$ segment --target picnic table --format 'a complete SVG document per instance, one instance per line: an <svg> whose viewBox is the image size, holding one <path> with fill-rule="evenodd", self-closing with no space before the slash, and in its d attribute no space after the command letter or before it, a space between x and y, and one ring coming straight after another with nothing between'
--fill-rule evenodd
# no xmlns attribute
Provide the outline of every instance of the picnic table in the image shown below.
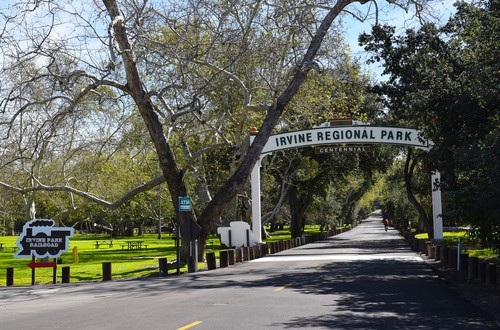
<svg viewBox="0 0 500 330"><path fill-rule="evenodd" d="M97 250L100 246L101 245L108 245L110 249L111 248L113 247L113 242L112 240L110 241L100 241L102 242L96 241L95 243L95 247Z"/></svg>
<svg viewBox="0 0 500 330"><path fill-rule="evenodd" d="M145 241L125 241L127 244L128 249L142 249L143 245L142 243ZM123 249L125 245L122 245L122 249ZM145 248L147 248L147 245L144 245Z"/></svg>

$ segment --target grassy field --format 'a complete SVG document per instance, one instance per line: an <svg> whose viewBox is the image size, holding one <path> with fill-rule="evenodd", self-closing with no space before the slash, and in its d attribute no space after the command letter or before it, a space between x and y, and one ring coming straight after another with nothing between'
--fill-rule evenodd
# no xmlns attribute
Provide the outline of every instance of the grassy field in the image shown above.
<svg viewBox="0 0 500 330"><path fill-rule="evenodd" d="M147 234L139 237L121 237L113 238L113 246L109 247L110 237L101 235L76 235L70 239L69 251L62 254L60 258L62 262L58 266L58 282L61 282L61 267L70 266L70 282L77 282L102 281L102 262L112 262L112 279L152 276L159 275L158 258L167 258L169 265L169 274L175 273L176 265L174 261L176 257L175 242L170 235L163 234L162 239L158 239L156 234ZM6 286L6 270L10 267L14 268L14 286L31 285L31 269L27 266L31 258L13 258L14 254L17 250L16 241L19 236L2 236L0 238L3 248L0 252L0 286ZM469 255L484 258L490 258L499 257L490 249L469 248L475 244L467 239L465 232L444 232L444 238L455 245L459 237ZM53 268L36 268L36 284L43 284L53 283ZM285 228L284 230L274 232L264 241L269 242L290 239L289 229ZM207 242L206 251L213 251L218 258L220 250L220 242L217 236L213 236ZM142 241L143 249L128 249L127 241ZM319 233L319 226L307 226L304 235ZM78 262L73 261L73 251L76 247L78 254ZM427 238L426 234L419 234L418 238ZM101 244L96 249L96 241L109 244ZM181 272L187 271L186 266L181 266ZM204 268L205 264L199 263L199 269Z"/></svg>
<svg viewBox="0 0 500 330"><path fill-rule="evenodd" d="M61 272L60 267L70 266L70 273L71 282L90 281L97 281L102 279L102 262L111 262L113 279L132 277L150 276L158 274L158 258L166 257L169 264L176 259L175 240L169 235L163 235L162 239L158 239L156 234L149 234L134 238L122 237L114 238L112 247L109 246L110 236L90 235L76 235L70 239L69 251L62 254L60 258L61 262L58 266L58 276L60 281ZM0 253L0 285L6 286L6 269L10 267L14 268L14 285L31 285L31 269L27 266L32 258L13 258L14 253L17 249L16 242L18 236L5 236L0 238L0 243L3 243L3 249ZM36 284L52 283L53 272L52 268L36 268ZM207 249L219 250L219 238L211 238L207 243ZM142 241L142 249L128 249L127 241ZM78 263L73 262L73 248L78 250ZM169 266L169 273L175 272L176 267L175 263ZM101 244L96 249L96 241L107 244ZM185 266L181 268L181 272L186 270Z"/></svg>
<svg viewBox="0 0 500 330"><path fill-rule="evenodd" d="M480 247L478 243L467 236L467 231L457 231L455 232L444 232L443 235L444 240L451 244L456 246L458 243L458 239L460 239L462 251L467 253L471 256L475 257L500 260L500 256L493 249L487 248L485 249ZM415 235L416 238L423 239L428 239L428 235L429 234L425 233Z"/></svg>
<svg viewBox="0 0 500 330"><path fill-rule="evenodd" d="M170 235L163 234L162 239L158 239L156 234L148 234L138 237L121 237L113 238L113 246L109 246L110 239L109 235L76 235L70 239L69 251L62 254L59 259L63 262L58 265L58 282L61 282L61 267L70 266L70 282L79 282L98 281L102 280L102 262L112 262L112 279L152 276L159 275L158 258L166 257L169 264L169 274L175 273L176 265L174 261L176 257L175 242ZM14 267L14 286L31 285L31 269L27 265L31 262L31 258L13 258L14 254L17 250L16 241L19 236L1 236L0 241L3 245L3 250L0 251L0 286L5 286L7 268ZM42 284L53 283L53 268L36 268L36 284ZM220 242L217 236L213 236L207 242L206 251L213 251L218 259L220 249ZM290 239L289 229L273 232L271 237L265 241L272 241ZM142 241L143 249L128 249L127 241ZM319 232L319 226L307 226L304 234L310 234ZM73 262L73 251L76 247L78 254L78 263ZM187 271L186 265L182 265L181 272ZM200 263L198 268L204 268L205 264ZM99 244L99 248L96 248L96 241L103 244Z"/></svg>

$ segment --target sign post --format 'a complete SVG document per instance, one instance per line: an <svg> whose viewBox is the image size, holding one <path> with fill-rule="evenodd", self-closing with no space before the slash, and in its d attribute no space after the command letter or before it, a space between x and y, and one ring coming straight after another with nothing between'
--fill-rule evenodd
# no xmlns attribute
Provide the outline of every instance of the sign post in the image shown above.
<svg viewBox="0 0 500 330"><path fill-rule="evenodd" d="M200 233L202 229L190 216L188 220L183 223L182 226L179 226L179 221L177 221L177 227L180 231L180 235L185 238L190 242L189 257L195 259L194 263L196 266L197 256L197 248L192 246L192 241L196 239ZM192 208L191 197L187 196L183 197L178 197L178 208L179 212L191 212ZM178 248L177 259L179 263L180 257ZM188 257L188 269L190 264ZM180 267L178 264L178 274ZM194 252L195 256L192 256ZM179 238L179 232L178 235Z"/></svg>
<svg viewBox="0 0 500 330"><path fill-rule="evenodd" d="M185 197L178 197L178 211L176 215L176 259L177 275L181 274L180 273L180 232L179 219L180 215L179 212L190 212L191 210L191 197L187 196L183 196Z"/></svg>
<svg viewBox="0 0 500 330"><path fill-rule="evenodd" d="M15 258L31 258L32 260L28 265L32 270L32 286L35 282L36 268L44 267L52 267L53 271L54 283L56 283L57 271L57 259L63 252L67 252L69 248L69 238L74 235L74 229L71 227L54 227L55 221L48 219L34 219L26 223L23 227L23 231L15 243L19 249L14 255ZM48 260L36 263L36 257ZM49 258L54 258L54 262L48 262Z"/></svg>

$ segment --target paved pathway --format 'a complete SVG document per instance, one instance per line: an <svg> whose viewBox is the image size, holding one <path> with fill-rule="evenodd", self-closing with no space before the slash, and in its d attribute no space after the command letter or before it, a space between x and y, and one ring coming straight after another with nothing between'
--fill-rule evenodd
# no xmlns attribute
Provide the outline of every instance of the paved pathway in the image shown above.
<svg viewBox="0 0 500 330"><path fill-rule="evenodd" d="M239 329L454 329L498 329L480 311L447 288L416 254L409 250L394 229L385 232L380 218L373 216L351 231L325 240L224 269L162 278L48 286L0 288L0 330L46 329Z"/></svg>

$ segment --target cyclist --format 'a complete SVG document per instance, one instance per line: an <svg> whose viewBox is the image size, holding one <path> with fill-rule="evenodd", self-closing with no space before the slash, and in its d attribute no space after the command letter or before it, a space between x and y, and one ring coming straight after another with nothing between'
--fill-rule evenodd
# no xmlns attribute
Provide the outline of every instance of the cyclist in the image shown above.
<svg viewBox="0 0 500 330"><path fill-rule="evenodd" d="M387 232L389 224L389 220L388 219L384 219L383 221L385 230Z"/></svg>

